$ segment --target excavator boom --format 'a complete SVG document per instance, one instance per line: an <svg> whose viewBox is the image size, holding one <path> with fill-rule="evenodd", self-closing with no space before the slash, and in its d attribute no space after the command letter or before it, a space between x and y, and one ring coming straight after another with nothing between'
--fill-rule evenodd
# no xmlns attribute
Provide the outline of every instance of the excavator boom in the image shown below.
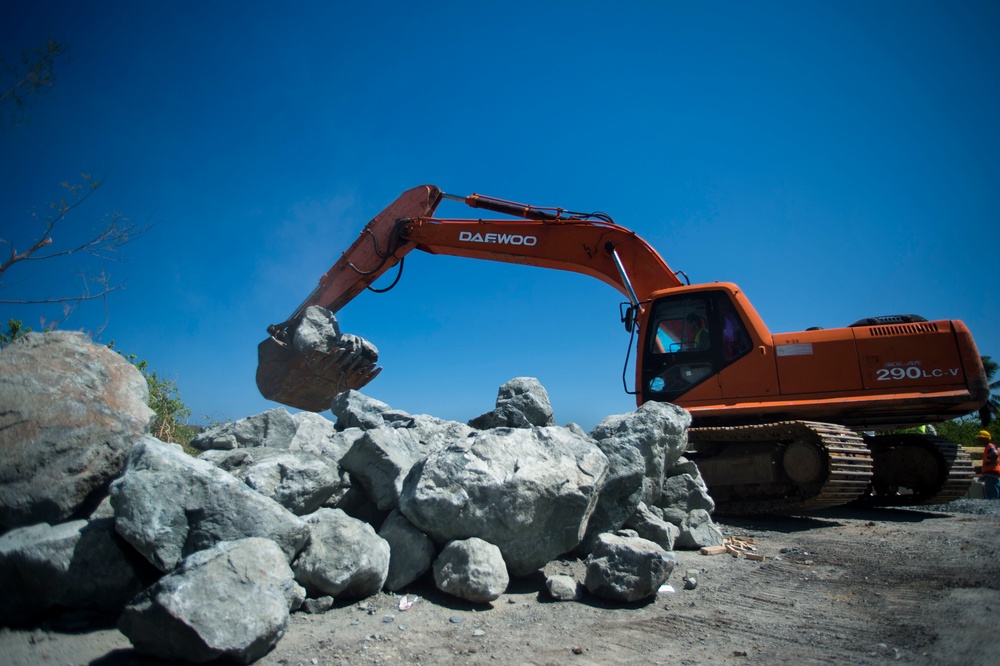
<svg viewBox="0 0 1000 666"><path fill-rule="evenodd" d="M336 394L348 389L360 389L378 374L377 354L370 345L342 345L323 350L295 351L292 342L306 309L318 305L333 314L403 260L412 250L578 272L599 279L626 295L638 313L643 307L636 295L682 284L657 252L635 233L613 223L606 215L577 213L529 206L474 194L464 198L445 194L432 185L424 185L407 191L374 218L324 276L313 291L284 322L269 327L269 337L258 346L257 387L266 398L291 406L312 411L325 411ZM433 213L444 198L465 203L470 207L515 216L520 219L433 218Z"/></svg>

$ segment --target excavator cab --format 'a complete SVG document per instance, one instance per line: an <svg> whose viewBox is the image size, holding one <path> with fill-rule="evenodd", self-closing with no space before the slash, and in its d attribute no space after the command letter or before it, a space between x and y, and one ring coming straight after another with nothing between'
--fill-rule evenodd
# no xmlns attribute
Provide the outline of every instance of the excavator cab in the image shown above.
<svg viewBox="0 0 1000 666"><path fill-rule="evenodd" d="M642 389L647 400L671 401L718 374L721 370L749 352L752 347L747 329L739 317L727 293L721 290L680 293L659 298L652 304L642 364Z"/></svg>

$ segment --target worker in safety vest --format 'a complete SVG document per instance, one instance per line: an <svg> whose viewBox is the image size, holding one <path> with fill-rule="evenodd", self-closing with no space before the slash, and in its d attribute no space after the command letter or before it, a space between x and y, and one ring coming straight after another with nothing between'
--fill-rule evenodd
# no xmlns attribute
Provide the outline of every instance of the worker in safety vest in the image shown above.
<svg viewBox="0 0 1000 666"><path fill-rule="evenodd" d="M984 483L984 494L986 499L1000 499L1000 455L996 446L991 440L991 434L987 431L982 429L977 436L977 441L984 446L983 452L982 475L979 480Z"/></svg>

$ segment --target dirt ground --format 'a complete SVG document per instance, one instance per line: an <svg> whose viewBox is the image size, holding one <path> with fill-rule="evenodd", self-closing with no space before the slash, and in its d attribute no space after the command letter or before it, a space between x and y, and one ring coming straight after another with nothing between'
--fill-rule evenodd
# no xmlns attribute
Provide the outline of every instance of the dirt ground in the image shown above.
<svg viewBox="0 0 1000 666"><path fill-rule="evenodd" d="M726 535L752 537L764 562L678 551L677 565L667 583L676 589L634 606L611 605L586 596L580 602L555 602L546 597L543 574L513 581L506 594L488 606L474 606L450 599L425 583L407 592L419 598L409 610L399 611L400 595L382 594L364 601L340 604L324 615L293 614L286 634L273 651L256 663L265 666L360 664L713 664L996 664L997 658L982 647L994 644L1000 607L1000 516L987 501L964 500L932 509L829 510L807 516L716 520ZM14 666L86 664L112 666L165 664L136 654L125 637L114 629L70 631L51 626L33 630L0 630L0 664ZM547 573L571 573L582 581L584 568L579 560L550 563ZM698 569L698 587L686 591L682 579L688 569Z"/></svg>

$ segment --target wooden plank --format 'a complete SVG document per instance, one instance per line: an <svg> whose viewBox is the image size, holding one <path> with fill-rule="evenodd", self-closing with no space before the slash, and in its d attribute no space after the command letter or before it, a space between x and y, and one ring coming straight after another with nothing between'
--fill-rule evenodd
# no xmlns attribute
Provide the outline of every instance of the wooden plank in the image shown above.
<svg viewBox="0 0 1000 666"><path fill-rule="evenodd" d="M699 552L703 555L718 555L726 553L726 546L722 545L718 546L710 546L702 547Z"/></svg>

